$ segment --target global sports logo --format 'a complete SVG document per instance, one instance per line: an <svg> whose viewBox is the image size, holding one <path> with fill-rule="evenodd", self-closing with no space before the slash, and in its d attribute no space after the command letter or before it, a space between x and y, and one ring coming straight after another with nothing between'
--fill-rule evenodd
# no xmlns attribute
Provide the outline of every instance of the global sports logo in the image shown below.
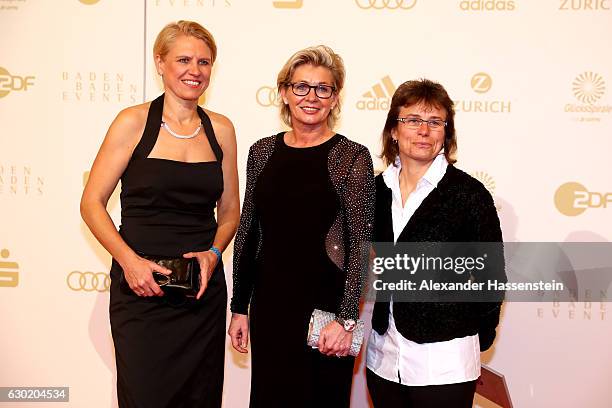
<svg viewBox="0 0 612 408"><path fill-rule="evenodd" d="M607 208L612 205L612 192L597 192L589 191L583 184L576 182L568 182L561 185L556 191L554 197L554 202L558 211L567 216L576 216L584 213L587 209L600 208Z"/></svg>
<svg viewBox="0 0 612 408"><path fill-rule="evenodd" d="M388 110L389 108L391 99L394 93L397 88L388 75L383 77L380 81L372 86L371 89L362 94L362 98L356 104L357 109L362 110Z"/></svg>
<svg viewBox="0 0 612 408"><path fill-rule="evenodd" d="M606 84L604 79L600 74L590 71L585 71L574 78L571 85L571 90L575 99L579 102L579 104L573 103L566 104L564 109L566 113L575 113L579 115L573 119L582 122L599 122L602 118L601 114L610 114L612 111L612 106L607 104L601 104L600 101L606 92Z"/></svg>
<svg viewBox="0 0 612 408"><path fill-rule="evenodd" d="M17 287L19 282L19 265L17 262L6 260L10 257L10 253L8 249L2 249L0 252L0 287Z"/></svg>
<svg viewBox="0 0 612 408"><path fill-rule="evenodd" d="M255 95L256 101L260 106L265 107L280 107L280 99L278 95L277 89L275 87L267 86L262 86L257 90Z"/></svg>
<svg viewBox="0 0 612 408"><path fill-rule="evenodd" d="M6 69L0 66L0 99L6 96L12 91L28 91L29 87L33 86L35 77L33 76L25 76L13 75Z"/></svg>
<svg viewBox="0 0 612 408"><path fill-rule="evenodd" d="M369 9L380 10L384 9L393 10L409 10L415 7L417 3L417 0L354 0L357 6L362 9Z"/></svg>
<svg viewBox="0 0 612 408"><path fill-rule="evenodd" d="M455 108L456 112L475 113L510 113L512 108L512 103L508 100L479 97L476 99L462 99L455 101ZM482 95L488 94L492 90L494 82L492 76L485 72L479 72L472 75L470 79L470 87L475 94Z"/></svg>
<svg viewBox="0 0 612 408"><path fill-rule="evenodd" d="M587 104L593 104L599 100L603 95L605 91L605 82L599 74L591 72L585 72L576 77L572 84L572 89L575 96L580 102Z"/></svg>

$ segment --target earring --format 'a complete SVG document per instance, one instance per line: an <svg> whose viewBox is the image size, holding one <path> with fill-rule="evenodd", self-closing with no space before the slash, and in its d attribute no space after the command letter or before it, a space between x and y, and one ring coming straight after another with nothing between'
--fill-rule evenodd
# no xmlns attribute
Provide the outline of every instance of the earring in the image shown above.
<svg viewBox="0 0 612 408"><path fill-rule="evenodd" d="M397 144L398 143L397 139L393 138L392 139L394 144Z"/></svg>

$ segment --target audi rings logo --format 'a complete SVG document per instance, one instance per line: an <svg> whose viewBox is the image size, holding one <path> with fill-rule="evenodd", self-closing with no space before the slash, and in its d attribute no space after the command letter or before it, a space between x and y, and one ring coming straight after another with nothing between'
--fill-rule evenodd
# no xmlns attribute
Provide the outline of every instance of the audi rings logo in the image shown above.
<svg viewBox="0 0 612 408"><path fill-rule="evenodd" d="M417 0L355 0L355 2L359 8L364 9L377 9L375 10L388 9L392 10L401 9L406 10L411 9L416 6Z"/></svg>
<svg viewBox="0 0 612 408"><path fill-rule="evenodd" d="M104 292L109 291L111 282L109 274L100 272L95 273L93 272L88 272L72 271L67 277L66 281L69 288L74 291L80 291L91 292L95 291L100 292Z"/></svg>
<svg viewBox="0 0 612 408"><path fill-rule="evenodd" d="M272 87L267 86L263 86L258 89L256 93L256 99L257 103L261 106L266 107L276 106L276 107L280 106L280 99L278 95L277 89Z"/></svg>

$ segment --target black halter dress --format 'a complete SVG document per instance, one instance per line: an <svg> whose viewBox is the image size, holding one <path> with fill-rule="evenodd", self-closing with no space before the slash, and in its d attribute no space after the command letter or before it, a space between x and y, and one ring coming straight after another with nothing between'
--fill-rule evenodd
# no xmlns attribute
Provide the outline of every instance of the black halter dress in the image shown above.
<svg viewBox="0 0 612 408"><path fill-rule="evenodd" d="M144 298L136 296L121 277L122 269L114 259L111 274L110 320L116 356L118 404L120 408L193 407L221 407L223 385L227 290L221 261L216 267L205 293L199 301L179 302L169 296ZM156 142L160 130L164 94L150 104L145 130L122 177L121 204L122 208L120 234L129 246L139 254L179 257L188 252L208 250L212 244L217 228L214 210L223 190L222 151L216 140L210 120L204 111L198 108L207 139L216 157L216 161L191 163L148 157Z"/></svg>

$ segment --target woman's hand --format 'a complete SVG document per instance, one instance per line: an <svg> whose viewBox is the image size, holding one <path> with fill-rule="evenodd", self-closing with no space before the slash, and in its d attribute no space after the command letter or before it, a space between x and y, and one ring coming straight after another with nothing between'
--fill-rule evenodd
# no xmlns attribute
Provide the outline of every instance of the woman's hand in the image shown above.
<svg viewBox="0 0 612 408"><path fill-rule="evenodd" d="M248 316L236 313L233 312L228 331L228 335L230 336L232 344L235 350L241 353L248 353L247 347L248 343L249 329Z"/></svg>
<svg viewBox="0 0 612 408"><path fill-rule="evenodd" d="M209 251L195 252L190 252L183 255L184 258L193 258L195 257L198 261L200 268L200 288L198 293L195 298L199 300L204 293L207 287L208 281L209 281L216 266L220 260L218 256L212 251L208 250Z"/></svg>
<svg viewBox="0 0 612 408"><path fill-rule="evenodd" d="M353 333L347 331L336 321L332 321L324 327L321 331L318 343L318 348L321 353L330 356L344 357L348 355L352 342Z"/></svg>
<svg viewBox="0 0 612 408"><path fill-rule="evenodd" d="M145 297L152 296L163 296L164 292L155 281L153 277L153 272L158 272L167 275L171 274L170 270L159 265L153 262L136 255L130 262L122 266L124 276L130 288L139 296Z"/></svg>

